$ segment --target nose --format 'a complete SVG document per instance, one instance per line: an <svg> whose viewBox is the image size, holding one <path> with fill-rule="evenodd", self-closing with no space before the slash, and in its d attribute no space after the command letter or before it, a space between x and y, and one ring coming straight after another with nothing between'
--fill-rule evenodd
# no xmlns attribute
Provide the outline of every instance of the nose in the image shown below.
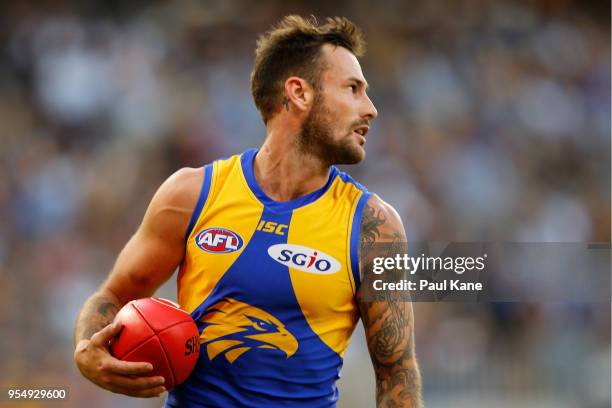
<svg viewBox="0 0 612 408"><path fill-rule="evenodd" d="M365 98L364 116L371 120L376 118L378 114L377 110L373 103L367 94L366 93Z"/></svg>

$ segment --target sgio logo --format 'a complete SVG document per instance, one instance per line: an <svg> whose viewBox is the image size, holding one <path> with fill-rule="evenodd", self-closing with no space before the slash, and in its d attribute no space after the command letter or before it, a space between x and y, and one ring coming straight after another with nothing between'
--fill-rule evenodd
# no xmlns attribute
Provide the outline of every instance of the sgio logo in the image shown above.
<svg viewBox="0 0 612 408"><path fill-rule="evenodd" d="M184 355L186 356L190 355L194 353L199 353L200 347L200 340L198 336L194 336L187 339L185 343L185 351Z"/></svg>
<svg viewBox="0 0 612 408"><path fill-rule="evenodd" d="M236 233L228 229L216 227L204 229L195 236L195 241L199 248L207 252L220 253L228 253L238 251L243 245L243 239Z"/></svg>
<svg viewBox="0 0 612 408"><path fill-rule="evenodd" d="M319 274L332 274L340 270L341 266L337 260L321 251L303 246L291 244L278 244L268 247L268 253L271 257L278 262L289 267L310 273Z"/></svg>

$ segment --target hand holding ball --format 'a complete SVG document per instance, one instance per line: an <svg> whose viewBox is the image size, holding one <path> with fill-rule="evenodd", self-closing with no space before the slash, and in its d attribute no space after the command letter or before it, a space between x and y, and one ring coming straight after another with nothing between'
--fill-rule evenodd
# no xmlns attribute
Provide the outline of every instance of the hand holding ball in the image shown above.
<svg viewBox="0 0 612 408"><path fill-rule="evenodd" d="M199 333L195 323L189 314L181 309L175 304L165 299L152 297L135 300L128 303L120 310L114 319L123 325L121 332L111 343L111 354L119 360L138 362L150 362L153 366L153 370L149 375L154 376L162 375L165 379L165 386L168 390L184 382L191 373L199 357Z"/></svg>

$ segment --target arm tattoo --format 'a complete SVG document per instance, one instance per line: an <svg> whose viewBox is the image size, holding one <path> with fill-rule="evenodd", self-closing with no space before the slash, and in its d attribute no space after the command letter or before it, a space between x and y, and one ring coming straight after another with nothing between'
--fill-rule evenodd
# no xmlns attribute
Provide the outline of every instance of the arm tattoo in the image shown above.
<svg viewBox="0 0 612 408"><path fill-rule="evenodd" d="M412 358L412 354L410 347L412 340L412 335L408 332L411 328L412 323L404 314L406 313L402 311L398 302L389 301L389 312L382 314L378 317L384 319L381 324L381 329L375 335L375 352L380 362L386 359L393 359L394 355L397 354L398 347L405 346L406 349L404 357Z"/></svg>
<svg viewBox="0 0 612 408"><path fill-rule="evenodd" d="M377 210L366 203L363 213L361 225L361 243L373 243L378 236L379 238L380 234L379 227L385 223L386 219L384 215L381 210L375 211Z"/></svg>
<svg viewBox="0 0 612 408"><path fill-rule="evenodd" d="M109 301L105 300L104 302L99 304L97 308L97 313L91 317L91 322L92 322L86 331L86 338L91 338L94 334L102 329L113 321L116 314L118 313L119 309L117 305Z"/></svg>
<svg viewBox="0 0 612 408"><path fill-rule="evenodd" d="M110 297L102 295L94 295L85 304L77 320L75 331L75 344L82 339L90 339L94 334L102 329L114 320L115 315L119 312L120 306L115 300Z"/></svg>
<svg viewBox="0 0 612 408"><path fill-rule="evenodd" d="M113 303L109 302L106 302L101 304L98 308L98 312L102 315L106 317L108 317L107 313L111 312L110 313L110 319L108 320L113 320L114 316L118 311L118 310L117 306Z"/></svg>
<svg viewBox="0 0 612 408"><path fill-rule="evenodd" d="M405 236L387 222L387 218L383 210L375 208L366 203L363 215L361 229L360 262L363 281L357 297L376 378L377 407L421 407L421 380L414 352L414 335L413 316L411 303L392 291L382 291L372 294L371 299L364 300L363 296L376 276L372 274L373 259L377 257L393 257L397 254L406 253L407 247ZM401 279L404 272L400 270L383 272L394 281Z"/></svg>

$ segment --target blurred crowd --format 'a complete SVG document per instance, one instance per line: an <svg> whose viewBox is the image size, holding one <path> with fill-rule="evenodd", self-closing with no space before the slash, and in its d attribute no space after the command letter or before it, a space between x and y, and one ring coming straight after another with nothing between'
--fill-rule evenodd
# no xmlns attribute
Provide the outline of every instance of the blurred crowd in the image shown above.
<svg viewBox="0 0 612 408"><path fill-rule="evenodd" d="M368 136L366 162L344 169L399 210L410 241L610 242L610 2L558 0L502 1L463 1L255 2L245 1L117 2L52 0L5 2L0 6L0 357L0 385L53 384L71 386L71 406L107 406L118 398L83 383L72 363L72 328L78 309L106 276L119 250L135 230L158 184L183 165L195 167L261 144L266 131L250 96L249 78L257 35L288 13L348 16L364 29L369 49L361 63L379 114ZM427 406L510 406L601 407L610 405L610 304L499 304L416 304L417 354L421 361ZM374 384L361 385L369 362L363 339L357 335L348 353L341 394L341 406L368 407ZM162 293L175 298L171 281ZM151 406L150 401L132 401L135 406Z"/></svg>

